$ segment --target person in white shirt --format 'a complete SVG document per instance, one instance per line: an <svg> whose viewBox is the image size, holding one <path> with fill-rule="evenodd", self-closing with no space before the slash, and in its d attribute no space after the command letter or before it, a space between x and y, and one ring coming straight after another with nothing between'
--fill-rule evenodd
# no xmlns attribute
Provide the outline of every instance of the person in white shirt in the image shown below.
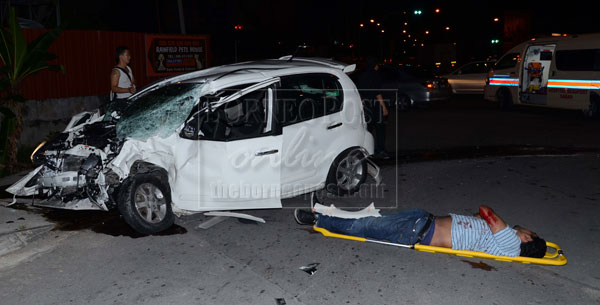
<svg viewBox="0 0 600 305"><path fill-rule="evenodd" d="M135 80L131 69L129 65L131 58L129 49L125 46L121 46L116 48L116 66L112 69L110 77L111 81L111 85L110 100L114 102L119 102L126 99L136 92Z"/></svg>

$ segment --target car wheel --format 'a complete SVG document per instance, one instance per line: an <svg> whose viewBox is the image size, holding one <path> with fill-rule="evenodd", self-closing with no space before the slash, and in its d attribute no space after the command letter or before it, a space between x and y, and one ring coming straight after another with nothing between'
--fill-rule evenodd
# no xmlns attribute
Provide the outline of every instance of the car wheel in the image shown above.
<svg viewBox="0 0 600 305"><path fill-rule="evenodd" d="M497 99L500 104L500 108L503 110L509 110L512 108L513 104L512 97L510 93L510 91L505 88L502 88L498 90L497 95Z"/></svg>
<svg viewBox="0 0 600 305"><path fill-rule="evenodd" d="M334 161L329 171L326 183L326 191L335 195L341 195L352 194L359 190L360 186L365 182L367 175L367 166L366 157L362 151L353 147L339 155Z"/></svg>
<svg viewBox="0 0 600 305"><path fill-rule="evenodd" d="M396 106L398 111L407 111L410 109L411 105L411 100L409 96L405 95L399 95L397 98L396 102Z"/></svg>
<svg viewBox="0 0 600 305"><path fill-rule="evenodd" d="M154 174L149 173L135 175L124 187L123 191L118 207L121 214L126 222L136 231L143 234L152 234L163 231L171 227L175 220L171 205L170 190L168 184Z"/></svg>

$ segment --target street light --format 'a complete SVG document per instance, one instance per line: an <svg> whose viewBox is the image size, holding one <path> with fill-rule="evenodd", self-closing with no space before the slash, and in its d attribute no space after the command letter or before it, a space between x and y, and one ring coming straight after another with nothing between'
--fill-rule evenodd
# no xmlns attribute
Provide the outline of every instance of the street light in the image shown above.
<svg viewBox="0 0 600 305"><path fill-rule="evenodd" d="M429 33L428 29L427 31L426 29L425 34L428 35Z"/></svg>
<svg viewBox="0 0 600 305"><path fill-rule="evenodd" d="M450 30L450 27L447 27L444 29L449 30Z"/></svg>
<svg viewBox="0 0 600 305"><path fill-rule="evenodd" d="M436 9L435 12L436 13L440 13L440 9Z"/></svg>
<svg viewBox="0 0 600 305"><path fill-rule="evenodd" d="M376 21L374 19L370 19L370 22L373 23Z"/></svg>
<svg viewBox="0 0 600 305"><path fill-rule="evenodd" d="M499 18L494 18L493 20L494 22L498 22L499 20Z"/></svg>

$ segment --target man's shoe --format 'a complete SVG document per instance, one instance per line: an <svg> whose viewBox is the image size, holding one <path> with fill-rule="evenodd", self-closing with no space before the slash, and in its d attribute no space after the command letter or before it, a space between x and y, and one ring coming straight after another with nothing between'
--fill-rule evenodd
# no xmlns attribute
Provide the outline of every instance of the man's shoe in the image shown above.
<svg viewBox="0 0 600 305"><path fill-rule="evenodd" d="M299 209L295 209L294 212L294 217L297 223L303 225L314 225L316 222L316 218L315 214L305 210Z"/></svg>

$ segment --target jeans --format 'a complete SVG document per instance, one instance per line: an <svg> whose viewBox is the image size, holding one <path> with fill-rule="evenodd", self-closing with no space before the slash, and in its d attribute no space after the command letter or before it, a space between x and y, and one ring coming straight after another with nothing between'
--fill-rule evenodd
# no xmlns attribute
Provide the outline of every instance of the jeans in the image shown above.
<svg viewBox="0 0 600 305"><path fill-rule="evenodd" d="M411 209L388 214L384 214L380 217L367 217L355 219L346 219L318 214L317 226L328 230L335 233L381 240L385 240L396 243L411 245L419 242L419 234L422 230L431 214L426 211L419 209ZM424 235L428 232L423 232L423 237Z"/></svg>

